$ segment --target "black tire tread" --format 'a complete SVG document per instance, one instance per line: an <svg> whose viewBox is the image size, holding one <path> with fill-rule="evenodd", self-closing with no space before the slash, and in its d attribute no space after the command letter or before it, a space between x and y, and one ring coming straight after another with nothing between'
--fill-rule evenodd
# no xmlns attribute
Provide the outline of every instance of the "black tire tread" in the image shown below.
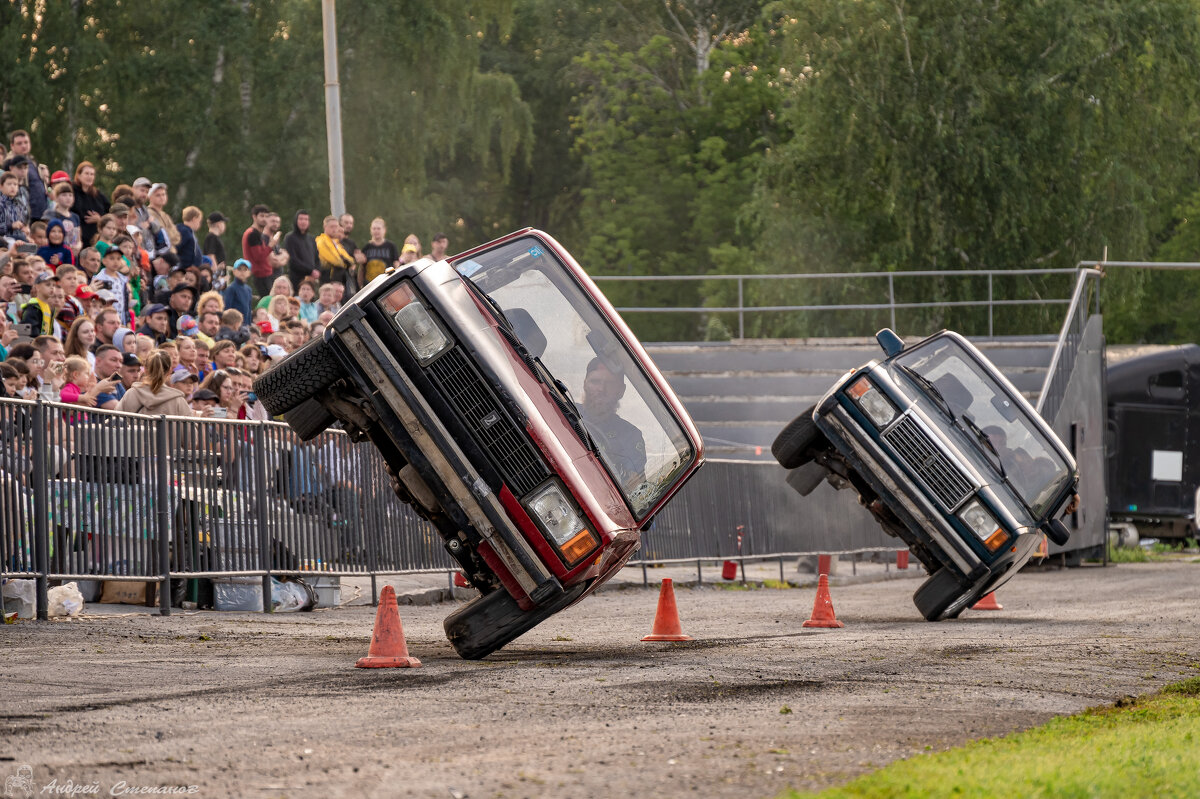
<svg viewBox="0 0 1200 799"><path fill-rule="evenodd" d="M341 368L329 346L323 339L312 339L254 382L254 390L268 412L273 416L281 415L297 407L331 385L341 377Z"/></svg>
<svg viewBox="0 0 1200 799"><path fill-rule="evenodd" d="M516 602L506 590L500 589L472 601L446 618L443 625L449 641L463 659L474 660L481 659L504 646L555 613L571 604L588 587L586 582L565 590L562 595L528 611L521 610Z"/></svg>
<svg viewBox="0 0 1200 799"><path fill-rule="evenodd" d="M950 613L946 612L969 588L962 585L948 566L942 566L927 579L916 591L913 596L914 603L925 619L932 622L955 618L973 603L969 600Z"/></svg>
<svg viewBox="0 0 1200 799"><path fill-rule="evenodd" d="M776 437L771 448L772 454L785 469L795 469L812 460L809 450L821 439L821 434L812 418L815 407L815 403L786 425Z"/></svg>

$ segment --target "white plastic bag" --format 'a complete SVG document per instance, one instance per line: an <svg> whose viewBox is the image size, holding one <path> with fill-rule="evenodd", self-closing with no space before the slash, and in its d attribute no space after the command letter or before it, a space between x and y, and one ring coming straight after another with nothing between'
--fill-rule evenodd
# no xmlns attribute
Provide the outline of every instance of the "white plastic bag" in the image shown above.
<svg viewBox="0 0 1200 799"><path fill-rule="evenodd" d="M283 582L272 579L272 599L274 612L290 612L310 610L315 606L315 594L306 585L299 581L293 581Z"/></svg>
<svg viewBox="0 0 1200 799"><path fill-rule="evenodd" d="M36 582L32 580L24 580L10 579L4 582L2 590L7 612L17 611L18 618L27 619L34 618L36 595Z"/></svg>
<svg viewBox="0 0 1200 799"><path fill-rule="evenodd" d="M75 582L69 582L48 590L48 615L52 617L57 616L76 616L82 611L84 603L84 597Z"/></svg>

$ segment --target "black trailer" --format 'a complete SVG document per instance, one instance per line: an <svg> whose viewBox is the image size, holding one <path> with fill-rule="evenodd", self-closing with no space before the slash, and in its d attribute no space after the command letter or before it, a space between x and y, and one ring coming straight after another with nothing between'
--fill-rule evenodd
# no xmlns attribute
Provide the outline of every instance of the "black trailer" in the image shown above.
<svg viewBox="0 0 1200 799"><path fill-rule="evenodd" d="M1136 357L1107 367L1108 421L1107 425L1108 495L1110 522L1117 527L1135 525L1140 536L1180 540L1196 535L1197 488L1200 483L1200 346L1190 344Z"/></svg>

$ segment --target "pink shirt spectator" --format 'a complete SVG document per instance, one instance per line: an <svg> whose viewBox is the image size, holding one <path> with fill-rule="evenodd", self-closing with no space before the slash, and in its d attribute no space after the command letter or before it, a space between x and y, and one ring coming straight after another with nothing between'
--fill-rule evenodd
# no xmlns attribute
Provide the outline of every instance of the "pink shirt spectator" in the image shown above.
<svg viewBox="0 0 1200 799"><path fill-rule="evenodd" d="M66 403L77 403L82 393L80 387L76 384L68 382L64 385L60 391L60 401Z"/></svg>

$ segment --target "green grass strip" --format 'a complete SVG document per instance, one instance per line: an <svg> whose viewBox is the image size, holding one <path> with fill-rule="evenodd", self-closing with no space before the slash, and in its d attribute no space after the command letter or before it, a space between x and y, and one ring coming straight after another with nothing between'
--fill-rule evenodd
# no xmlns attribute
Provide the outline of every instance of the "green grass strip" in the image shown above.
<svg viewBox="0 0 1200 799"><path fill-rule="evenodd" d="M814 794L787 792L780 799L855 797L1004 797L1053 797L1059 799L1082 797L1200 797L1200 676L1168 687L1161 692L1113 707L1091 709L1074 716L1055 719L1042 726L1001 738L979 740L949 751L898 761L840 787Z"/></svg>

